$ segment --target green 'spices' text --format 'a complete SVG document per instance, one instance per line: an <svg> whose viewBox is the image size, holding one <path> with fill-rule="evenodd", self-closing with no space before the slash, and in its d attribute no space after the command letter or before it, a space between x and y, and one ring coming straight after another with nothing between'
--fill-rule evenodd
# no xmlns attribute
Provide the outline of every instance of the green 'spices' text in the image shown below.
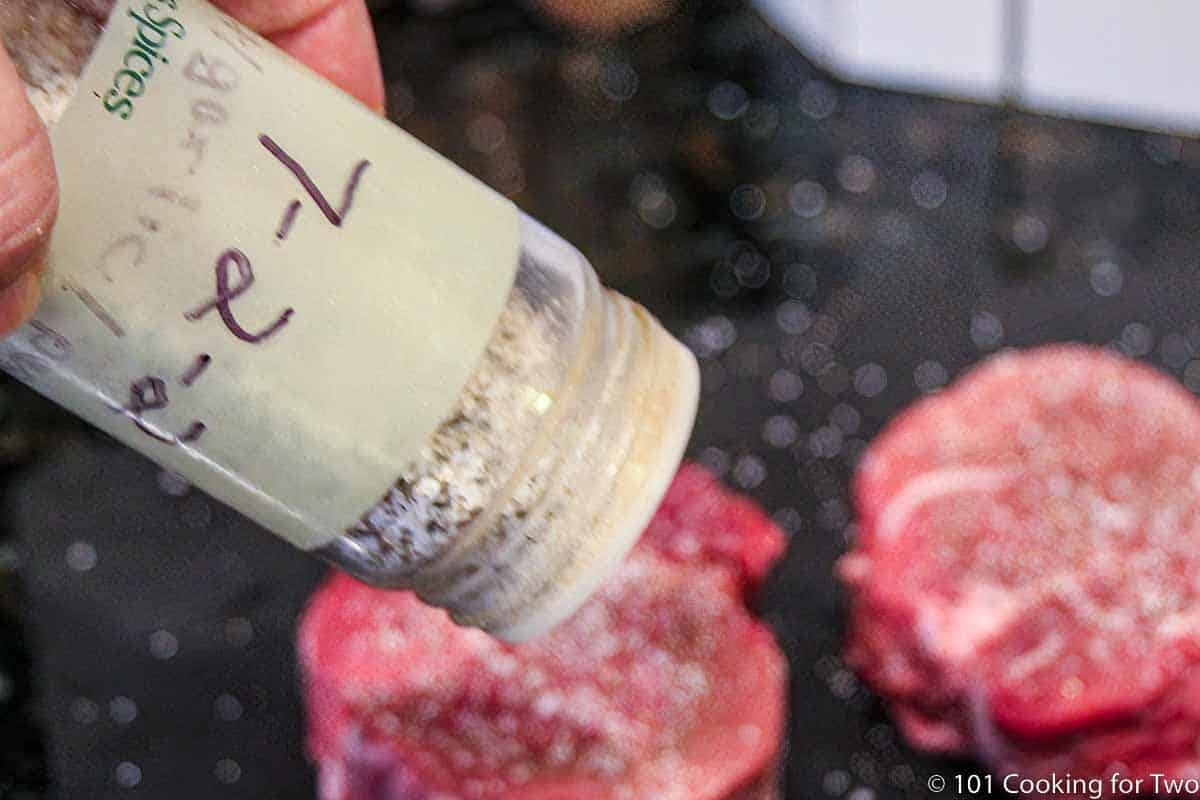
<svg viewBox="0 0 1200 800"><path fill-rule="evenodd" d="M108 112L126 120L133 115L137 99L143 96L159 64L165 65L171 63L165 56L166 49L172 38L183 39L186 35L185 26L176 18L169 15L177 6L178 0L155 1L145 3L140 11L130 7L128 14L137 24L129 49L122 56L121 67L113 76L112 86L101 98L104 107Z"/></svg>

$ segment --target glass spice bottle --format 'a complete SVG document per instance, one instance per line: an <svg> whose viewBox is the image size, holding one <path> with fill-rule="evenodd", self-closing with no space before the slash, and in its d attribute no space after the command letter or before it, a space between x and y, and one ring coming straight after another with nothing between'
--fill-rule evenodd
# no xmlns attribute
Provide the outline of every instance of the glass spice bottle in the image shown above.
<svg viewBox="0 0 1200 800"><path fill-rule="evenodd" d="M515 642L539 634L576 609L634 543L664 492L682 455L696 410L698 374L694 358L641 307L601 286L589 264L573 247L410 137L367 111L202 0L143 0L115 11L110 0L6 0L0 8L0 31L37 111L50 127L63 198L43 280L44 304L33 321L0 344L0 367L285 538L376 586L411 589L456 619Z"/></svg>

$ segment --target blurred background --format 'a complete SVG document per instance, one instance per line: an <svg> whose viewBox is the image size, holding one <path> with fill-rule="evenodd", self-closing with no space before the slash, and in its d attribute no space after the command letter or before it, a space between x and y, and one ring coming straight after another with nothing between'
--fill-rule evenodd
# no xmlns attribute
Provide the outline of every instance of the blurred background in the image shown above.
<svg viewBox="0 0 1200 800"><path fill-rule="evenodd" d="M866 443L895 412L999 348L1068 339L1103 344L1157 364L1200 393L1200 316L1192 299L1200 244L1200 145L1184 135L1199 117L1187 65L1200 58L1181 37L1196 12L1175 1L1132 12L1115 3L882 3L865 0L715 0L670 6L655 0L620 0L602 8L569 0L415 0L374 4L392 119L580 246L610 284L648 305L702 359L704 395L690 455L760 501L790 537L790 550L757 603L788 652L792 673L791 753L786 768L788 799L924 797L925 776L946 766L906 750L876 701L838 660L844 607L830 569L854 530L846 483ZM3 378L0 382L0 626L0 798L312 798L292 646L295 619L325 568ZM1048 22L1034 9L1079 7ZM1098 120L1064 122L1027 109Z"/></svg>

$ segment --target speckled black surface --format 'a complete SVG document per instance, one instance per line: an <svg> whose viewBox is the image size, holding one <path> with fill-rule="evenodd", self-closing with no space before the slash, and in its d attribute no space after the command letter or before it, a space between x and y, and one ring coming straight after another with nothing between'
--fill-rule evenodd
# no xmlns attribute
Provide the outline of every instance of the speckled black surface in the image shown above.
<svg viewBox="0 0 1200 800"><path fill-rule="evenodd" d="M830 573L853 528L846 486L860 450L894 413L998 348L1069 339L1109 344L1156 364L1200 391L1200 322L1196 272L1200 249L1200 146L1175 139L839 85L822 76L753 14L727 2L705 3L615 46L572 44L507 4L496 1L425 19L395 9L379 19L394 118L581 246L609 281L647 304L702 355L705 394L691 452L760 501L790 533L790 550L758 602L786 648L792 665L792 729L787 798L923 797L928 774L972 769L915 755L902 746L881 707L838 661L844 601ZM163 480L157 469L5 383L6 403L19 409L0 435L0 465L31 458L21 470L4 473L5 591L23 581L24 600L6 600L3 675L15 689L6 704L0 797L40 796L37 730L45 732L54 797L306 798L314 792L301 747L301 714L291 648L294 619L323 568L203 497ZM33 652L40 702L25 701L23 654ZM31 647L10 646L17 625L31 632Z"/></svg>

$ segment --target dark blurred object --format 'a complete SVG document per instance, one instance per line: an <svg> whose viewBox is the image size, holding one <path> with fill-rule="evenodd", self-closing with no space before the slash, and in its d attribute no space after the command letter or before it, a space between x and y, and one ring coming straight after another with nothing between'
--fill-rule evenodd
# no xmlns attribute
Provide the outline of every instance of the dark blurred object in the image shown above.
<svg viewBox="0 0 1200 800"><path fill-rule="evenodd" d="M1194 262L1200 241L1200 147L1190 141L846 86L831 82L751 12L731 1L687 2L666 21L611 44L567 43L521 6L477 0L431 19L393 9L378 17L392 114L402 125L495 187L585 251L610 282L647 304L700 354L706 385L691 453L762 502L792 537L789 554L758 602L790 654L793 746L787 781L791 798L923 798L928 774L970 768L917 756L904 747L887 717L840 660L844 607L830 570L853 531L845 485L866 442L898 411L997 348L1066 339L1106 344L1156 364L1200 391L1200 331ZM60 441L4 487L8 518L30 553L21 571L31 594L21 616L32 632L56 795L65 798L312 798L313 784L304 764L291 649L292 622L320 566L192 492L132 454L62 418L53 426Z"/></svg>
<svg viewBox="0 0 1200 800"><path fill-rule="evenodd" d="M28 610L56 797L247 798L312 796L313 788L300 745L303 735L292 656L295 617L322 570L322 565L104 436L77 428L22 474L5 505L28 550Z"/></svg>
<svg viewBox="0 0 1200 800"><path fill-rule="evenodd" d="M530 9L541 12L566 32L596 38L609 38L628 33L661 20L671 13L677 4L677 0L520 0ZM407 7L424 14L435 14L461 11L466 8L484 5L480 0L368 0L368 5L374 14L398 7Z"/></svg>
<svg viewBox="0 0 1200 800"><path fill-rule="evenodd" d="M0 743L0 799L29 800L42 796L48 781L43 730L35 718L31 651L25 630L23 589L18 573L21 556L6 534L0 538Z"/></svg>
<svg viewBox="0 0 1200 800"><path fill-rule="evenodd" d="M34 665L28 631L28 608L22 572L27 553L15 536L13 527L6 518L0 525L0 743L0 798L7 800L33 800L44 796L49 780L46 755L45 734L36 703ZM0 481L11 482L14 470L28 461L67 420L63 414L22 388L10 384L6 376L0 375Z"/></svg>
<svg viewBox="0 0 1200 800"><path fill-rule="evenodd" d="M578 33L600 37L611 37L632 31L660 20L670 14L675 5L675 0L528 0L537 8L568 29Z"/></svg>

